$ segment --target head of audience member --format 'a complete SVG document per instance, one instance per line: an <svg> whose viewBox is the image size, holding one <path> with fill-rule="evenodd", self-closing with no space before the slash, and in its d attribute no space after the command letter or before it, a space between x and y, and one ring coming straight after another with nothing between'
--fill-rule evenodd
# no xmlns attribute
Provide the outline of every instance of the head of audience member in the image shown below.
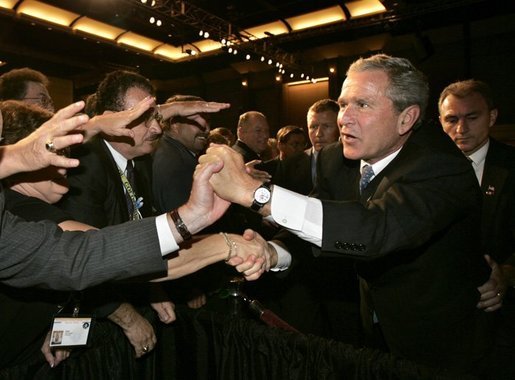
<svg viewBox="0 0 515 380"><path fill-rule="evenodd" d="M266 161L274 159L278 157L279 155L278 143L276 138L270 137L267 142L267 148L262 152L260 157L262 161Z"/></svg>
<svg viewBox="0 0 515 380"><path fill-rule="evenodd" d="M265 115L256 111L249 111L239 116L239 122L238 120L237 135L238 139L249 147L253 151L257 154L260 155L267 149L268 145L269 131L269 127L267 119Z"/></svg>
<svg viewBox="0 0 515 380"><path fill-rule="evenodd" d="M155 96L154 88L148 79L137 73L129 71L120 70L108 73L99 85L96 94L96 110L99 115L106 113L123 111L131 108L148 96ZM108 140L112 147L128 160L147 154L152 153L155 148L156 143L162 133L161 126L156 118L158 114L155 108L151 108L128 126L134 133L134 138L125 137L115 137L103 136Z"/></svg>
<svg viewBox="0 0 515 380"><path fill-rule="evenodd" d="M314 150L318 152L321 148L338 140L340 132L337 120L339 109L338 103L330 99L323 99L314 103L309 109L307 113L307 125L309 138Z"/></svg>
<svg viewBox="0 0 515 380"><path fill-rule="evenodd" d="M41 72L28 68L22 68L18 69L14 69L1 75L0 78L0 100L19 100L27 103L36 104L52 112L56 111L55 110L52 98L50 96L47 88L49 83L48 78Z"/></svg>
<svg viewBox="0 0 515 380"><path fill-rule="evenodd" d="M211 133L215 134L219 134L225 137L229 143L230 146L234 145L236 141L236 137L232 131L228 128L224 127L218 127L216 128L211 130L210 135Z"/></svg>
<svg viewBox="0 0 515 380"><path fill-rule="evenodd" d="M175 116L167 120L162 123L164 133L184 145L187 149L196 154L200 154L207 146L210 129L210 119L209 114L198 113L190 116ZM204 101L201 97L190 95L175 95L167 99L166 103L193 101Z"/></svg>
<svg viewBox="0 0 515 380"><path fill-rule="evenodd" d="M38 198L48 203L57 203L68 190L68 185L66 179L66 170L62 168L49 167L40 170L26 173L20 173L7 178L3 182L11 189L27 196ZM9 100L0 102L0 109L2 116L3 137L2 144L5 145L13 144L29 135L52 117L53 113L34 104L29 104L21 101ZM65 150L57 153L60 154L66 154Z"/></svg>
<svg viewBox="0 0 515 380"><path fill-rule="evenodd" d="M211 130L208 137L208 145L212 143L218 144L222 144L226 145L231 146L231 143L226 136L220 133L215 130Z"/></svg>
<svg viewBox="0 0 515 380"><path fill-rule="evenodd" d="M410 61L404 58L393 57L383 54L379 54L366 58L360 58L349 67L338 101L340 108L338 116L338 123L341 130L340 134L343 145L343 153L348 159L363 160L371 165L395 152L403 146L413 131L421 125L428 100L429 92L428 82L423 74L412 65Z"/></svg>
<svg viewBox="0 0 515 380"><path fill-rule="evenodd" d="M438 104L439 108L439 120L444 130L451 138L462 152L467 156L475 152L487 143L489 136L489 130L495 123L498 115L498 111L495 105L490 87L485 83L478 80L471 79L453 83L446 87L441 93Z"/></svg>
<svg viewBox="0 0 515 380"><path fill-rule="evenodd" d="M277 146L279 151L279 159L282 160L298 153L303 152L306 146L306 138L304 132L300 127L293 125L288 125L283 127L277 132L276 137L278 144Z"/></svg>

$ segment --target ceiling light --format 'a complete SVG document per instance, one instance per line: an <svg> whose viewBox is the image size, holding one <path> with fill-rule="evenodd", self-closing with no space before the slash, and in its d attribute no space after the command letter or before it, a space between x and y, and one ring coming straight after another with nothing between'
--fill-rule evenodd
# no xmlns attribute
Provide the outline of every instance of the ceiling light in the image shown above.
<svg viewBox="0 0 515 380"><path fill-rule="evenodd" d="M150 52L157 48L162 42L145 37L132 32L127 32L116 38L116 42L121 44L130 46L145 51Z"/></svg>
<svg viewBox="0 0 515 380"><path fill-rule="evenodd" d="M251 59L251 55L249 54L247 54L245 58L247 59L245 60L250 60Z"/></svg>
<svg viewBox="0 0 515 380"><path fill-rule="evenodd" d="M349 11L352 19L356 18L369 16L385 12L387 10L382 3L378 0L361 0L357 1L354 1L346 3L345 6Z"/></svg>
<svg viewBox="0 0 515 380"><path fill-rule="evenodd" d="M151 18L150 16L149 22L152 24L156 23L155 22L155 18L152 16Z"/></svg>
<svg viewBox="0 0 515 380"><path fill-rule="evenodd" d="M268 62L269 65L272 65L273 64L273 60L271 59L269 59Z"/></svg>
<svg viewBox="0 0 515 380"><path fill-rule="evenodd" d="M161 25L162 27L162 21L158 19L156 22L156 25L160 27Z"/></svg>
<svg viewBox="0 0 515 380"><path fill-rule="evenodd" d="M203 37L207 39L207 37L208 39L210 35L209 32L207 32L207 31L203 33Z"/></svg>
<svg viewBox="0 0 515 380"><path fill-rule="evenodd" d="M0 0L0 8L2 8L13 9L14 7L18 1L19 0Z"/></svg>
<svg viewBox="0 0 515 380"><path fill-rule="evenodd" d="M337 22L345 21L345 14L340 6L335 6L328 8L317 11L304 14L286 19L286 21L291 27L293 31L295 31L319 26Z"/></svg>
<svg viewBox="0 0 515 380"><path fill-rule="evenodd" d="M248 85L248 81L247 80L243 80L242 79L241 84L243 87L247 87Z"/></svg>
<svg viewBox="0 0 515 380"><path fill-rule="evenodd" d="M73 23L72 30L85 33L106 39L114 41L119 36L125 32L123 29L91 19L87 17L82 17Z"/></svg>
<svg viewBox="0 0 515 380"><path fill-rule="evenodd" d="M258 26L253 27L245 30L244 32L248 34L251 40L259 39L264 38L271 36L277 35L284 34L288 33L288 30L285 24L281 21L274 21L274 22Z"/></svg>
<svg viewBox="0 0 515 380"><path fill-rule="evenodd" d="M329 69L330 74L331 73L335 73L336 70L335 67L331 66Z"/></svg>
<svg viewBox="0 0 515 380"><path fill-rule="evenodd" d="M31 0L28 0L21 2L17 9L17 13L37 18L44 21L63 26L68 26L72 24L72 22L80 17L80 15L75 13L64 10L38 1Z"/></svg>

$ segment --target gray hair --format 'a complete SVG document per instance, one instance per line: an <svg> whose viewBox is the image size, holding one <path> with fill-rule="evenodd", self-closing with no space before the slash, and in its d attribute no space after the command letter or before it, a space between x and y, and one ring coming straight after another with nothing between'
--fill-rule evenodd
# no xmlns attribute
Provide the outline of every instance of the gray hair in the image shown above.
<svg viewBox="0 0 515 380"><path fill-rule="evenodd" d="M361 72L371 70L377 70L384 71L387 75L389 79L389 85L386 91L386 95L393 103L396 110L400 112L412 105L418 105L420 109L420 117L412 128L416 129L421 125L426 111L429 95L429 86L426 78L424 74L413 66L413 65L408 59L389 56L385 54L377 54L367 58L361 58L351 64L346 74L353 72Z"/></svg>

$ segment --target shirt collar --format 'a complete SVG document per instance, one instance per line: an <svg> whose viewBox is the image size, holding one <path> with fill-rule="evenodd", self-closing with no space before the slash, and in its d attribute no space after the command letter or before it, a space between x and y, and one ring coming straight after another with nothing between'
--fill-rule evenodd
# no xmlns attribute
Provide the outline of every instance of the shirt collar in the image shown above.
<svg viewBox="0 0 515 380"><path fill-rule="evenodd" d="M489 138L486 143L480 148L475 152L468 156L468 157L476 167L480 165L485 161L489 146Z"/></svg>
<svg viewBox="0 0 515 380"><path fill-rule="evenodd" d="M372 165L363 160L361 160L360 165L360 173L362 173L363 169L363 167L367 165L371 165L374 173L374 177L380 173L398 154L402 148L401 146L401 148L382 159Z"/></svg>
<svg viewBox="0 0 515 380"><path fill-rule="evenodd" d="M123 174L126 170L128 160L116 150L112 147L108 141L104 140L116 164Z"/></svg>

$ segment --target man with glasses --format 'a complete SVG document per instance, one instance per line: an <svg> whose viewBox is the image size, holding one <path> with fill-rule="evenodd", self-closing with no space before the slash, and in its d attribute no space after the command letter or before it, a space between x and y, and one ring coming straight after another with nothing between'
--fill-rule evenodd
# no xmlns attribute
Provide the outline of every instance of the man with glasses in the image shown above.
<svg viewBox="0 0 515 380"><path fill-rule="evenodd" d="M75 220L100 228L146 217L153 215L149 159L162 132L158 120L157 107L152 107L129 125L133 133L133 137L124 136L120 137L101 135L96 136L86 143L72 149L72 157L80 160L80 166L68 171L69 192L59 205L69 212ZM147 352L141 352L140 347L149 347L149 351L154 347L156 338L152 324L153 316L146 306L136 308L133 304L148 305L147 295L136 292L132 285L123 290L119 286L112 288L104 286L96 292L87 291L87 300L94 300L95 311L98 316L105 316L121 327L134 348L137 357ZM99 85L96 94L95 110L97 114L106 114L130 109L149 96L154 97L154 90L149 80L137 73L119 70L108 74ZM167 301L152 303L163 322L170 323L175 319L172 303ZM150 336L153 344L148 344Z"/></svg>
<svg viewBox="0 0 515 380"><path fill-rule="evenodd" d="M49 82L48 78L41 72L28 68L22 68L20 69L14 69L0 76L0 100L18 100L39 105L43 108L53 112L55 111L53 102L47 89Z"/></svg>

